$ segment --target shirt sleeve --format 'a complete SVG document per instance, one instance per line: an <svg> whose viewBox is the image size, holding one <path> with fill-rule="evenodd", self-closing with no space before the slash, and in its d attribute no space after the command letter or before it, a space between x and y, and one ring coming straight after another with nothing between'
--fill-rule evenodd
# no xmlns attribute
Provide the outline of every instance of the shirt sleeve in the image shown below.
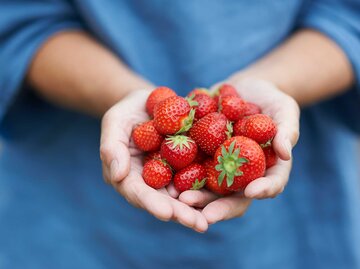
<svg viewBox="0 0 360 269"><path fill-rule="evenodd" d="M311 0L299 17L298 26L300 27L311 28L319 31L331 38L344 52L351 63L355 77L355 83L352 90L337 98L336 97L337 115L346 125L360 133L360 122L355 115L360 115L360 0Z"/></svg>
<svg viewBox="0 0 360 269"><path fill-rule="evenodd" d="M30 1L16 0L4 0L0 2L0 121L19 90L26 75L28 66L37 50L48 38L57 32L67 29L78 29L82 28L81 24L78 20L74 10L68 1L62 0L34 0Z"/></svg>

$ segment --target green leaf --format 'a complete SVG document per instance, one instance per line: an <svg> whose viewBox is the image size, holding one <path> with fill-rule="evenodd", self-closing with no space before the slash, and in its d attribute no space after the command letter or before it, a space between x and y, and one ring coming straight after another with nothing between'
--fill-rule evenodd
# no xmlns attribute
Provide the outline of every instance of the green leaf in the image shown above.
<svg viewBox="0 0 360 269"><path fill-rule="evenodd" d="M250 162L249 161L249 160L243 157L241 158L239 158L239 163L242 164Z"/></svg>
<svg viewBox="0 0 360 269"><path fill-rule="evenodd" d="M240 149L238 148L236 149L235 150L233 155L236 157L234 158L238 158L240 153Z"/></svg>
<svg viewBox="0 0 360 269"><path fill-rule="evenodd" d="M195 94L193 94L190 96L185 98L191 107L198 106L198 102L193 100L195 98Z"/></svg>
<svg viewBox="0 0 360 269"><path fill-rule="evenodd" d="M227 187L229 187L233 184L234 180L234 175L228 175L226 179Z"/></svg>
<svg viewBox="0 0 360 269"><path fill-rule="evenodd" d="M228 150L230 155L232 155L234 150L235 144L236 143L235 140L230 144L229 150Z"/></svg>
<svg viewBox="0 0 360 269"><path fill-rule="evenodd" d="M215 169L218 171L223 171L223 167L222 164L219 164L215 166Z"/></svg>
<svg viewBox="0 0 360 269"><path fill-rule="evenodd" d="M226 174L226 172L224 171L222 171L219 176L218 179L218 185L221 186Z"/></svg>
<svg viewBox="0 0 360 269"><path fill-rule="evenodd" d="M188 117L185 118L182 123L182 128L175 134L181 134L179 133L187 132L192 126L194 118L195 112L194 108L193 110L192 108L189 113Z"/></svg>
<svg viewBox="0 0 360 269"><path fill-rule="evenodd" d="M200 183L198 179L196 179L192 186L191 190L198 190L204 187L204 186L206 182L206 178L204 178L200 181Z"/></svg>
<svg viewBox="0 0 360 269"><path fill-rule="evenodd" d="M228 155L228 151L227 153L226 149L224 145L222 145L221 150L221 155L224 156Z"/></svg>
<svg viewBox="0 0 360 269"><path fill-rule="evenodd" d="M227 138L231 138L233 133L233 126L231 121L227 121L226 128L227 126L227 130L226 132Z"/></svg>

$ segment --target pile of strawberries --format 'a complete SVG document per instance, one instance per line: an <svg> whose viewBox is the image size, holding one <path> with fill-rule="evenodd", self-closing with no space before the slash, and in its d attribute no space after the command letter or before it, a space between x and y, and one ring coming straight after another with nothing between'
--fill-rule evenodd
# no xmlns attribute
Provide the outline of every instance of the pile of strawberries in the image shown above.
<svg viewBox="0 0 360 269"><path fill-rule="evenodd" d="M219 195L226 195L242 190L252 181L264 175L266 170L277 162L277 157L272 147L271 143L277 131L276 126L270 117L261 113L261 109L256 105L243 100L232 85L224 84L212 95L205 89L195 89L185 98L176 95L174 91L166 87L160 87L154 90L149 96L146 103L146 111L152 119L139 125L133 130L132 138L136 146L146 153L142 175L145 183L156 189L162 188L173 182L176 189L181 192L191 189L195 190L205 187L209 190Z"/></svg>

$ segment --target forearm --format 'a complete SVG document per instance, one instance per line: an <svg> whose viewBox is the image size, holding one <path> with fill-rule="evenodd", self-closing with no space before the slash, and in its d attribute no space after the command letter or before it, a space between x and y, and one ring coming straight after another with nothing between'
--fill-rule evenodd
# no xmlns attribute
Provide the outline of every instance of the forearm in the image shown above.
<svg viewBox="0 0 360 269"><path fill-rule="evenodd" d="M47 41L42 47L34 58L28 73L28 80L33 85L35 90L48 100L59 105L101 117L105 111L127 94L129 92L137 89L152 88L151 84L131 71L112 53L83 32L65 32L56 35Z"/></svg>
<svg viewBox="0 0 360 269"><path fill-rule="evenodd" d="M291 96L302 106L307 105L332 97L341 93L351 86L354 80L354 77L351 65L343 51L329 38L318 32L310 30L302 30L292 36L289 40L248 68L232 76L231 80L237 81L249 77L258 78L270 81L276 85L277 87Z"/></svg>

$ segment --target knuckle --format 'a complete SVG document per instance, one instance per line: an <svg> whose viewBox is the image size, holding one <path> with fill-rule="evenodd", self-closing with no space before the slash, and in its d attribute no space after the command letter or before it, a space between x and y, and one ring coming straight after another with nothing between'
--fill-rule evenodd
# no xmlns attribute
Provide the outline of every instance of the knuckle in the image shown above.
<svg viewBox="0 0 360 269"><path fill-rule="evenodd" d="M294 146L298 141L300 136L300 132L297 128L296 130L294 130L290 139L291 139L291 141L293 144Z"/></svg>
<svg viewBox="0 0 360 269"><path fill-rule="evenodd" d="M100 157L102 161L105 161L111 157L113 152L112 147L109 143L103 143L102 145L101 143L100 150Z"/></svg>
<svg viewBox="0 0 360 269"><path fill-rule="evenodd" d="M293 98L289 96L287 96L287 101L289 106L293 108L297 114L300 114L300 109L299 105L294 98Z"/></svg>

